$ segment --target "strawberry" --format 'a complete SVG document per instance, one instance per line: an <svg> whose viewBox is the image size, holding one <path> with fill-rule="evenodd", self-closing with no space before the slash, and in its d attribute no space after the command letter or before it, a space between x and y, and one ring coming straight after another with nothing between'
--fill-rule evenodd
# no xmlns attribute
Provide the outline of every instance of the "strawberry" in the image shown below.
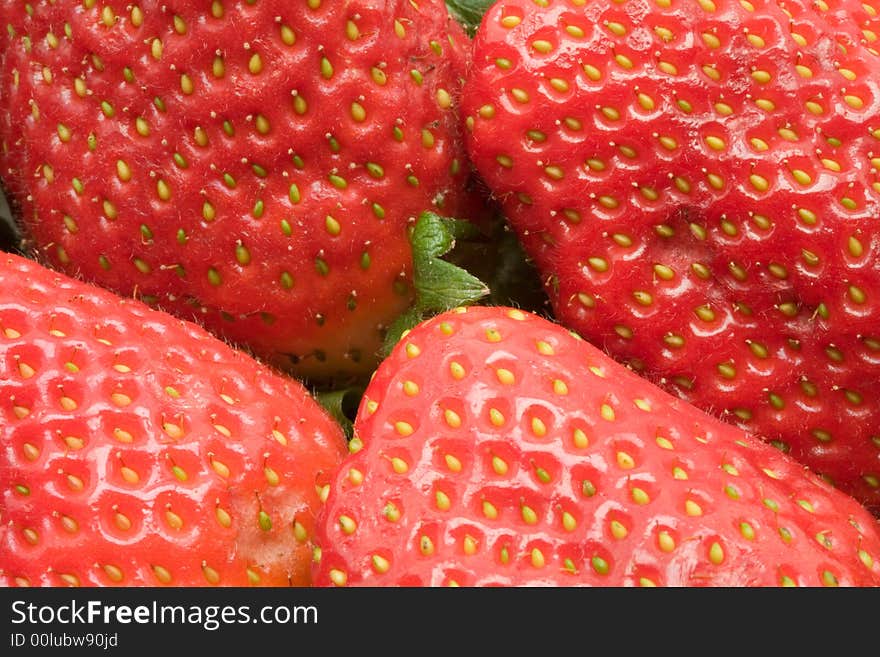
<svg viewBox="0 0 880 657"><path fill-rule="evenodd" d="M440 0L329 0L167 1L0 0L0 54L0 172L26 232L42 261L68 273L73 272L127 296L134 294L183 318L194 320L278 366L313 380L368 373L374 366L384 329L411 301L411 265L407 228L420 212L432 209L454 217L481 205L466 188L467 173L456 105L468 41Z"/></svg>
<svg viewBox="0 0 880 657"><path fill-rule="evenodd" d="M0 585L171 586L309 585L311 554L309 541L323 486L346 452L341 429L297 381L280 375L193 324L48 269L15 254L0 255L0 539Z"/></svg>
<svg viewBox="0 0 880 657"><path fill-rule="evenodd" d="M499 306L475 306L438 315L414 327L380 366L365 393L356 418L352 452L336 471L317 522L314 585L423 586L431 585L764 586L880 586L880 524L864 507L765 441L715 417L657 387L559 325L534 314Z"/></svg>
<svg viewBox="0 0 880 657"><path fill-rule="evenodd" d="M877 35L880 31L876 3L847 0L831 5L803 0L591 1L580 2L505 0L490 7L475 38L472 67L461 100L473 162L496 197L546 282L554 318L673 393L775 444L880 515L880 270L877 266L880 208Z"/></svg>

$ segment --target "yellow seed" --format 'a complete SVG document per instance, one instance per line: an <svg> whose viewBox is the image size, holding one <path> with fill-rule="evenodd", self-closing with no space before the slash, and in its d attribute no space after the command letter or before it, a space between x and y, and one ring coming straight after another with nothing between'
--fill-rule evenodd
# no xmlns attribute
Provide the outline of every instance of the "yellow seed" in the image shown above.
<svg viewBox="0 0 880 657"><path fill-rule="evenodd" d="M405 474L408 470L408 466L407 462L403 459L399 457L391 457L391 466L395 473L400 474Z"/></svg>
<svg viewBox="0 0 880 657"><path fill-rule="evenodd" d="M666 530L659 532L658 537L658 545L662 552L670 552L674 550L676 546L676 543L674 539Z"/></svg>
<svg viewBox="0 0 880 657"><path fill-rule="evenodd" d="M382 556L378 554L373 554L371 557L371 563L373 568L377 573L382 574L386 572L390 569L390 561Z"/></svg>
<svg viewBox="0 0 880 657"><path fill-rule="evenodd" d="M715 49L720 47L721 43L720 39L714 34L710 32L705 32L700 35L705 45L711 49Z"/></svg>
<svg viewBox="0 0 880 657"><path fill-rule="evenodd" d="M547 54L553 50L553 45L550 41L544 40L534 40L532 44L533 49L542 54Z"/></svg>
<svg viewBox="0 0 880 657"><path fill-rule="evenodd" d="M583 67L584 72L592 81L596 81L600 80L602 76L602 72L594 66L586 63ZM566 123L571 129L578 130L580 129L580 122L576 119L566 119Z"/></svg>
<svg viewBox="0 0 880 657"><path fill-rule="evenodd" d="M24 443L22 447L23 454L27 460L31 461L35 461L39 457L40 453L39 449L31 443Z"/></svg>
<svg viewBox="0 0 880 657"><path fill-rule="evenodd" d="M766 192L769 188L769 181L765 178L757 174L750 174L749 179L750 182L755 189L761 192Z"/></svg>
<svg viewBox="0 0 880 657"><path fill-rule="evenodd" d="M812 184L812 177L806 172L802 170L798 169L791 170L792 175L797 183L801 185L806 186Z"/></svg>
<svg viewBox="0 0 880 657"><path fill-rule="evenodd" d="M339 515L338 521L341 531L346 534L349 535L353 534L357 529L357 525L354 519L349 516L345 515Z"/></svg>
<svg viewBox="0 0 880 657"><path fill-rule="evenodd" d="M672 442L668 438L661 436L657 436L655 440L658 446L662 448L668 450L673 450L674 446Z"/></svg>
<svg viewBox="0 0 880 657"><path fill-rule="evenodd" d="M410 423L403 421L395 422L394 427L398 435L405 437L410 436L414 432L414 428Z"/></svg>
<svg viewBox="0 0 880 657"><path fill-rule="evenodd" d="M437 103L440 108L444 110L450 109L452 107L453 101L451 94L446 90L442 88L437 90L436 95Z"/></svg>
<svg viewBox="0 0 880 657"><path fill-rule="evenodd" d="M366 112L365 108L361 104L357 102L353 102L350 108L350 112L352 119L356 122L362 122L366 120Z"/></svg>
<svg viewBox="0 0 880 657"><path fill-rule="evenodd" d="M256 75L260 73L263 69L263 62L261 57L259 53L255 53L251 55L248 64L248 69L250 73Z"/></svg>
<svg viewBox="0 0 880 657"><path fill-rule="evenodd" d="M139 476L137 472L131 468L126 466L121 466L120 472L125 482L132 485L137 484L139 480Z"/></svg>
<svg viewBox="0 0 880 657"><path fill-rule="evenodd" d="M860 288L851 284L848 289L849 296L853 302L857 304L861 304L865 303L867 297L865 292Z"/></svg>
<svg viewBox="0 0 880 657"><path fill-rule="evenodd" d="M451 506L451 501L448 495L442 491L438 490L435 495L435 500L436 506L439 510L443 511L447 511Z"/></svg>
<svg viewBox="0 0 880 657"><path fill-rule="evenodd" d="M79 450L83 448L85 444L84 439L76 436L67 436L63 438L63 441L68 448L72 450Z"/></svg>
<svg viewBox="0 0 880 657"><path fill-rule="evenodd" d="M605 106L600 109L600 111L603 115L607 119L611 121L615 121L620 120L621 114L616 108Z"/></svg>
<svg viewBox="0 0 880 657"><path fill-rule="evenodd" d="M489 408L489 415L490 421L494 426L499 427L503 425L505 421L505 417L500 411L494 408Z"/></svg>
<svg viewBox="0 0 880 657"><path fill-rule="evenodd" d="M537 524L538 520L537 513L530 507L526 505L521 505L521 516L523 520L526 524L533 525Z"/></svg>
<svg viewBox="0 0 880 657"><path fill-rule="evenodd" d="M496 371L496 376L499 382L503 385L512 385L516 383L515 375L509 370L505 368L497 368Z"/></svg>
<svg viewBox="0 0 880 657"><path fill-rule="evenodd" d="M545 566L546 560L544 554L537 548L533 548L530 555L531 565L536 568L541 568Z"/></svg>
<svg viewBox="0 0 880 657"><path fill-rule="evenodd" d="M560 167L551 165L544 168L544 170L548 177L554 180L559 180L563 179L565 175L564 170Z"/></svg>
<svg viewBox="0 0 880 657"><path fill-rule="evenodd" d="M294 45L296 41L296 34L290 27L286 25L282 25L280 28L280 34L282 41L285 45L290 46Z"/></svg>
<svg viewBox="0 0 880 657"><path fill-rule="evenodd" d="M605 273L609 268L609 264L607 260L603 258L593 256L595 257L590 257L587 261L591 268L596 271L600 273Z"/></svg>
<svg viewBox="0 0 880 657"><path fill-rule="evenodd" d="M30 528L26 528L21 531L26 541L32 545L36 545L39 541L39 534L34 530Z"/></svg>
<svg viewBox="0 0 880 657"><path fill-rule="evenodd" d="M721 80L721 74L719 70L713 65L705 65L701 67L704 74L712 80L717 82Z"/></svg>
<svg viewBox="0 0 880 657"><path fill-rule="evenodd" d="M171 528L175 530L180 530L183 526L183 520L180 516L169 509L166 509L165 513L165 517L166 521Z"/></svg>
<svg viewBox="0 0 880 657"><path fill-rule="evenodd" d="M481 505L483 516L490 520L496 520L498 516L498 510L490 501L484 500Z"/></svg>
<svg viewBox="0 0 880 657"><path fill-rule="evenodd" d="M644 505L648 504L651 500L649 495L644 489L637 487L633 487L631 490L631 498L635 503L640 505Z"/></svg>
<svg viewBox="0 0 880 657"><path fill-rule="evenodd" d="M165 568L159 565L151 564L151 569L159 582L163 584L169 584L172 580L172 576L170 572Z"/></svg>
<svg viewBox="0 0 880 657"><path fill-rule="evenodd" d="M629 70L634 67L632 60L628 57L622 54L616 54L614 57L616 63L622 68Z"/></svg>
<svg viewBox="0 0 880 657"><path fill-rule="evenodd" d="M116 165L117 176L121 182L127 182L131 180L132 176L132 172L128 164L124 161L120 159L121 160L117 160Z"/></svg>
<svg viewBox="0 0 880 657"><path fill-rule="evenodd" d="M619 467L623 469L632 469L635 465L635 461L632 456L627 453L622 451L618 451L616 455L616 460Z"/></svg>
<svg viewBox="0 0 880 657"><path fill-rule="evenodd" d="M341 587L347 585L347 574L345 571L338 569L331 569L329 572L329 577L332 583L336 586Z"/></svg>
<svg viewBox="0 0 880 657"><path fill-rule="evenodd" d="M660 26L654 26L654 31L662 41L667 42L672 41L674 37L674 33L666 27Z"/></svg>
<svg viewBox="0 0 880 657"><path fill-rule="evenodd" d="M706 142L712 150L720 151L725 149L726 145L725 141L721 138L716 136L710 136L706 138Z"/></svg>
<svg viewBox="0 0 880 657"><path fill-rule="evenodd" d="M457 457L451 454L447 454L442 458L446 463L446 467L452 472L461 472L461 460Z"/></svg>
<svg viewBox="0 0 880 657"><path fill-rule="evenodd" d="M537 437L543 437L547 434L547 429L545 423L541 419L537 417L533 417L531 421L531 429L533 434Z"/></svg>
<svg viewBox="0 0 880 657"><path fill-rule="evenodd" d="M703 512L701 506L695 501L688 499L685 504L685 511L688 516L701 516Z"/></svg>
<svg viewBox="0 0 880 657"><path fill-rule="evenodd" d="M805 224L809 225L813 225L817 223L818 219L817 215L812 211L805 208L799 208L797 211L798 216Z"/></svg>
<svg viewBox="0 0 880 657"><path fill-rule="evenodd" d="M454 411L450 409L446 409L444 412L444 417L446 424L452 428L459 428L462 423L461 417Z"/></svg>
<svg viewBox="0 0 880 657"><path fill-rule="evenodd" d="M624 539L628 534L628 530L624 524L617 520L612 520L610 524L610 531L614 539L620 540Z"/></svg>
<svg viewBox="0 0 880 657"><path fill-rule="evenodd" d="M855 236L851 236L848 241L848 250L850 254L854 257L859 257L863 254L864 250L862 243Z"/></svg>

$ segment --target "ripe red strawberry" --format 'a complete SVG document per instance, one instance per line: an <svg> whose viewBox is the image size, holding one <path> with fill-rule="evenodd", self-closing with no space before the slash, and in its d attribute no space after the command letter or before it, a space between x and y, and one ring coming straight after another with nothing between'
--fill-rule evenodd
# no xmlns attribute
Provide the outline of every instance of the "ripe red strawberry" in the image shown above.
<svg viewBox="0 0 880 657"><path fill-rule="evenodd" d="M315 585L457 585L880 586L880 525L866 509L779 450L663 391L557 324L523 311L500 307L472 307L466 311L443 313L413 328L378 369L366 392L355 423L354 451L336 471L314 537L320 549L314 580Z"/></svg>
<svg viewBox="0 0 880 657"><path fill-rule="evenodd" d="M0 511L0 585L107 585L145 586L309 585L311 552L309 542L323 487L345 454L345 442L340 429L297 381L281 376L198 327L49 270L32 261L8 253L0 257Z"/></svg>
<svg viewBox="0 0 880 657"><path fill-rule="evenodd" d="M878 20L875 4L846 0L831 6L821 2L752 0L536 2L503 0L486 13L475 43L473 68L462 97L472 157L544 276L556 319L669 390L727 420L766 437L880 514L880 250L880 158Z"/></svg>
<svg viewBox="0 0 880 657"><path fill-rule="evenodd" d="M411 260L406 228L425 209L459 217L469 199L456 104L467 40L440 0L281 1L163 0L90 2L78 0L0 1L2 67L0 71L0 175L12 194L23 225L45 262L128 295L134 293L182 317L199 321L211 330L302 376L368 373L375 364L383 330L410 302Z"/></svg>

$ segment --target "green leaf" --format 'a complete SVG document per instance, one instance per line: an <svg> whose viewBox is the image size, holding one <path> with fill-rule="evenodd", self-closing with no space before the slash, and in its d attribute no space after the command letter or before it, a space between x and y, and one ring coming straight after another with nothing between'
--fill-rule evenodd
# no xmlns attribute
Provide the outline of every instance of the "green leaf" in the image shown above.
<svg viewBox="0 0 880 657"><path fill-rule="evenodd" d="M466 270L488 284L491 291L490 296L482 301L486 304L510 306L543 315L550 314L550 306L545 285L536 266L527 255L517 235L499 208L490 220L484 220L479 238L460 240L446 260Z"/></svg>
<svg viewBox="0 0 880 657"><path fill-rule="evenodd" d="M443 217L432 212L423 212L417 221L410 236L413 256L413 282L415 290L415 300L411 308L394 322L387 332L384 351L386 356L403 333L426 317L446 311L456 307L473 304L490 294L490 289L484 282L464 269L440 258L454 249L457 239L475 238L480 231L470 222Z"/></svg>
<svg viewBox="0 0 880 657"><path fill-rule="evenodd" d="M363 387L354 386L345 388L313 392L313 396L336 421L342 428L346 437L349 441L353 435L353 422L359 403L364 391Z"/></svg>
<svg viewBox="0 0 880 657"><path fill-rule="evenodd" d="M456 240L476 236L478 232L475 226L467 222L443 217L426 211L420 217L412 234L414 283L416 288L416 308L424 313L439 313L455 307L473 303L490 293L488 286L478 278L465 270L440 258L454 248Z"/></svg>
<svg viewBox="0 0 880 657"><path fill-rule="evenodd" d="M446 4L452 16L461 23L469 35L473 35L479 25L484 14L490 6L494 4L496 0L446 0Z"/></svg>

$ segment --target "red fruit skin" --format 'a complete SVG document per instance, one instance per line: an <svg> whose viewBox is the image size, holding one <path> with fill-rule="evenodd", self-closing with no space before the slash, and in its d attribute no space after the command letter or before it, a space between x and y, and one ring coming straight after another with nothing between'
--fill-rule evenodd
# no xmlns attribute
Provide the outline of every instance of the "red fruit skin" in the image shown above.
<svg viewBox="0 0 880 657"><path fill-rule="evenodd" d="M878 21L861 2L845 1L828 10L809 2L755 2L750 12L740 2L676 3L665 9L645 0L620 3L596 0L579 7L556 1L544 8L526 0L505 0L490 7L478 32L463 101L471 157L542 273L557 319L659 385L710 412L768 439L880 514L880 270L877 266L880 205L876 180L878 59L869 37Z"/></svg>
<svg viewBox="0 0 880 657"><path fill-rule="evenodd" d="M191 324L49 270L32 261L4 253L0 263L0 586L305 586L310 584L312 520L320 505L320 491L347 451L341 430L297 381L284 377Z"/></svg>
<svg viewBox="0 0 880 657"><path fill-rule="evenodd" d="M304 2L214 3L190 0L103 3L86 8L77 0L31 2L31 16L17 0L1 0L5 20L0 33L0 175L11 194L23 227L41 261L129 296L134 294L185 319L192 319L286 370L315 379L368 374L375 366L385 327L412 302L409 226L425 209L464 218L477 202L464 188L468 172L456 106L468 42L440 0L374 0L321 2L314 9Z"/></svg>
<svg viewBox="0 0 880 657"><path fill-rule="evenodd" d="M314 569L315 586L583 586L877 586L880 582L880 537L877 520L858 503L764 441L706 413L655 386L557 324L532 314L504 307L472 307L463 312L449 312L422 323L405 336L379 368L366 393L355 422L354 451L337 470L317 522L316 540L321 556Z"/></svg>

